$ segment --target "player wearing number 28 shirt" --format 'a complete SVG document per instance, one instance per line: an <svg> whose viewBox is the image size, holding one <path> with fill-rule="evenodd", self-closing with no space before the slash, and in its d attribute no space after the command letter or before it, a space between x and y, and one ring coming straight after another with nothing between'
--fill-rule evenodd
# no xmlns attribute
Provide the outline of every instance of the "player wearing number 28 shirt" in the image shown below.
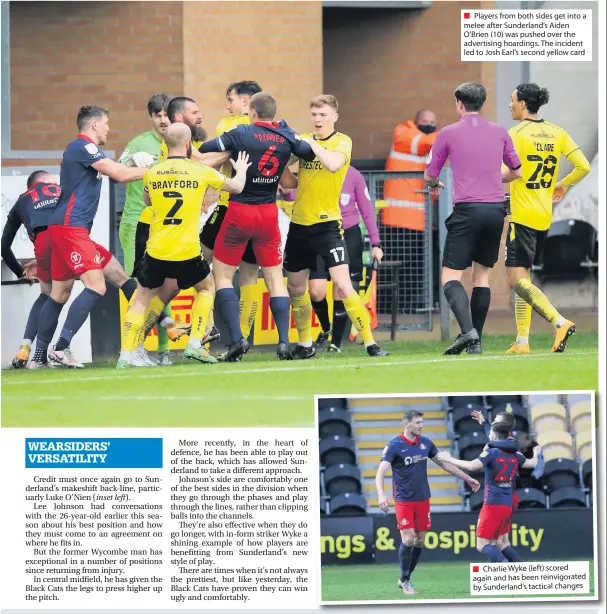
<svg viewBox="0 0 607 614"><path fill-rule="evenodd" d="M388 471L392 470L392 486L397 525L402 541L398 551L401 573L397 584L406 595L417 594L410 579L419 559L424 545L426 532L431 529L430 500L431 496L427 472L427 460L431 459L446 471L466 481L474 491L479 490L479 483L449 462L440 460L438 450L432 441L422 435L423 425L423 414L416 410L408 410L403 417L404 430L400 435L392 439L384 449L376 477L376 484L379 500L379 507L384 512L388 511L389 501L384 492L384 479Z"/></svg>
<svg viewBox="0 0 607 614"><path fill-rule="evenodd" d="M512 93L510 105L512 118L521 122L508 131L522 163L522 177L510 183L511 199L511 219L507 235L506 250L506 263L510 284L516 294L515 315L517 327L517 340L506 353L530 354L529 336L532 308L555 327L555 339L551 352L564 352L568 338L576 331L574 323L561 316L542 291L531 283L530 271L540 255L552 220L553 201L560 201L568 189L583 179L591 169L590 164L578 146L564 129L538 117L539 108L549 101L549 91L533 83L526 83L518 86ZM557 181L561 157L565 157L574 166L573 170L562 179Z"/></svg>
<svg viewBox="0 0 607 614"><path fill-rule="evenodd" d="M289 315L290 304L282 273L282 248L277 203L277 189L282 174L292 154L308 160L315 159L311 147L300 139L284 121L274 121L277 109L276 100L268 93L260 92L250 98L250 125L240 125L201 147L199 152L212 156L213 163L222 162L244 151L249 154L251 164L247 172L246 184L241 194L229 198L229 205L214 246L214 276L217 290L216 304L229 331L231 343L225 358L228 362L238 360L250 347L242 333L237 298L232 282L236 268L242 259L247 243L251 241L256 260L262 270L270 295L270 306L279 334L278 357L283 360L292 358L288 347Z"/></svg>

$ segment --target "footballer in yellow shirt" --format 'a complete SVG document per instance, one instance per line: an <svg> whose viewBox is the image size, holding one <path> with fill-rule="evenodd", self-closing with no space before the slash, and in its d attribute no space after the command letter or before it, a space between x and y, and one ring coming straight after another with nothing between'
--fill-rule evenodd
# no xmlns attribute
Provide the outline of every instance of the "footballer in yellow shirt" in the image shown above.
<svg viewBox="0 0 607 614"><path fill-rule="evenodd" d="M538 117L539 108L549 102L549 91L533 83L526 83L518 86L512 93L510 104L512 118L521 122L508 131L522 163L522 177L510 183L510 200L511 214L506 243L506 265L510 284L516 293L515 312L517 327L517 339L506 353L513 354L530 354L529 336L532 308L555 326L555 339L551 352L564 352L569 337L575 333L575 324L561 316L542 291L531 282L530 271L540 256L552 219L553 201L560 201L568 189L583 179L590 170L590 163L565 129ZM562 156L574 165L574 169L561 180L557 180L560 163Z"/></svg>
<svg viewBox="0 0 607 614"><path fill-rule="evenodd" d="M233 165L237 172L233 179L229 179L210 167L189 160L192 144L191 131L187 125L177 122L166 128L165 138L168 148L167 159L151 168L144 177L144 200L153 212L152 223L144 257L139 265L137 290L132 303L125 317L123 327L123 343L118 368L141 365L132 362L133 352L145 323L145 315L159 288L163 286L166 279L175 279L179 288L184 289L194 287L195 295L191 316L192 328L189 342L184 353L185 357L208 363L218 362L201 346L207 320L213 305L214 287L209 265L202 257L198 231L201 211L210 204L204 199L208 189L241 192L244 186L249 157L241 154Z"/></svg>
<svg viewBox="0 0 607 614"><path fill-rule="evenodd" d="M389 354L375 343L371 330L369 317L358 294L353 287L350 276L348 255L342 228L339 198L352 155L352 141L348 136L335 130L335 124L338 118L338 101L334 96L326 94L314 97L309 105L315 132L302 135L302 140L309 143L316 157L311 163L300 159L297 183L297 193L285 248L284 265L288 275L288 286L295 323L299 334L299 342L293 353L295 359L311 358L316 352L312 339L311 321L312 307L308 286L310 270L315 268L317 257L322 258L328 270L338 297L342 300L345 311L360 334L370 356L385 356Z"/></svg>

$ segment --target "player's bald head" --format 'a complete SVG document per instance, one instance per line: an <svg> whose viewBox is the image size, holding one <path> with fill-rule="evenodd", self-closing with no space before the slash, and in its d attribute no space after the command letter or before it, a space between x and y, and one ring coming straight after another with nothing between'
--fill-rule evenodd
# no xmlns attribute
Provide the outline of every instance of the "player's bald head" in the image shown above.
<svg viewBox="0 0 607 614"><path fill-rule="evenodd" d="M190 128L185 123L175 123L168 126L165 131L164 138L168 149L185 147L187 141L191 141L192 136Z"/></svg>

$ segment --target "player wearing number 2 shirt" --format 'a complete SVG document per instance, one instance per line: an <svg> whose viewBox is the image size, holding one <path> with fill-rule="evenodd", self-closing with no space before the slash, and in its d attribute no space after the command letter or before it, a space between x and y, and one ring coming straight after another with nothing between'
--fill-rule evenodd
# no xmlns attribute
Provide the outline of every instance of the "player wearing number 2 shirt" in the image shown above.
<svg viewBox="0 0 607 614"><path fill-rule="evenodd" d="M205 143L200 149L200 153L226 152L223 161L229 157L228 152L233 158L241 151L249 154L251 165L248 170L245 187L239 195L230 197L229 205L214 246L214 275L217 289L216 306L227 326L231 339L230 347L224 358L227 362L237 361L250 347L242 333L238 308L238 299L232 284L235 269L242 259L247 243L251 241L256 260L261 268L270 292L270 307L279 332L278 358L283 360L292 358L288 347L289 315L290 305L282 274L281 236L278 222L277 191L280 178L292 154L305 159L313 159L314 155L310 146L302 141L284 121L278 122L274 121L277 109L276 101L271 95L261 92L252 96L250 103L250 125L240 125L212 141Z"/></svg>
<svg viewBox="0 0 607 614"><path fill-rule="evenodd" d="M404 431L398 436L392 439L384 449L376 477L376 483L380 509L386 513L389 508L389 501L384 492L384 479L388 471L392 470L392 486L397 525L402 541L398 552L401 572L398 585L406 595L417 594L411 583L410 579L420 557L424 544L426 532L431 529L430 505L431 492L428 481L427 468L428 459L432 460L446 471L466 481L474 491L479 489L479 483L449 462L439 461L439 452L432 441L422 435L423 425L423 413L412 409L404 413L403 420Z"/></svg>
<svg viewBox="0 0 607 614"><path fill-rule="evenodd" d="M530 282L530 270L540 256L552 218L553 201L560 201L568 189L583 179L591 169L590 164L578 146L564 129L538 117L538 110L549 101L549 91L533 83L526 83L518 86L512 93L510 105L512 118L521 122L508 131L522 163L522 177L510 183L511 201L511 220L508 229L506 247L506 263L510 284L516 294L515 314L517 329L517 340L506 353L530 354L529 337L532 308L555 327L555 339L551 352L564 352L568 338L575 332L575 324L561 316L542 291ZM557 181L561 157L565 157L575 168L561 180Z"/></svg>
<svg viewBox="0 0 607 614"><path fill-rule="evenodd" d="M447 452L440 453L439 457L466 471L475 471L484 470L485 486L483 505L480 512L476 531L477 543L477 550L485 555L492 562L507 562L515 559L505 554L497 545L497 541L511 521L514 489L519 467L534 468L540 451L539 446L534 449L534 458L526 459L524 455L516 450L517 443L513 441L511 451L507 451L503 445L499 448L487 446L476 460L468 461L452 458ZM504 423L495 423L491 426L490 443L494 441L504 442L510 437L510 427ZM520 561L520 557L514 552L516 559ZM511 545L506 547L512 549Z"/></svg>

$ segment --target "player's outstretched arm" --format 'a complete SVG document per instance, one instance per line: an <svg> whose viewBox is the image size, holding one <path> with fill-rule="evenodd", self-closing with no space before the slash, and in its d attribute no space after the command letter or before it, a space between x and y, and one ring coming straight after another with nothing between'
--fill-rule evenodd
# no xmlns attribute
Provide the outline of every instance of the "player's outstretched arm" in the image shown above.
<svg viewBox="0 0 607 614"><path fill-rule="evenodd" d="M379 466L377 472L375 481L378 495L379 506L382 511L387 512L389 508L389 501L388 497L384 494L384 481L386 473L390 470L391 464L386 461L382 461Z"/></svg>
<svg viewBox="0 0 607 614"><path fill-rule="evenodd" d="M523 168L519 167L515 169L511 169L507 168L501 171L501 181L506 184L511 182L522 177L522 169Z"/></svg>
<svg viewBox="0 0 607 614"><path fill-rule="evenodd" d="M331 172L335 173L345 165L347 161L346 155L337 151L329 151L316 142L313 138L307 138L306 139L302 139L302 141L309 144L314 154L325 168Z"/></svg>
<svg viewBox="0 0 607 614"><path fill-rule="evenodd" d="M231 164L236 172L235 176L226 180L220 190L238 194L243 191L246 180L246 171L251 164L249 161L249 157L247 153L240 151L236 161L230 159Z"/></svg>
<svg viewBox="0 0 607 614"><path fill-rule="evenodd" d="M142 180L148 168L128 168L125 166L108 158L105 158L96 162L91 165L94 169L116 181L121 183L125 183Z"/></svg>
<svg viewBox="0 0 607 614"><path fill-rule="evenodd" d="M535 469L538 463L539 456L541 452L541 446L535 446L533 450L534 454L531 459L526 459L521 468L530 469Z"/></svg>
<svg viewBox="0 0 607 614"><path fill-rule="evenodd" d="M231 156L231 151L201 153L193 149L191 159L199 163L201 163L214 168L218 168L222 166Z"/></svg>
<svg viewBox="0 0 607 614"><path fill-rule="evenodd" d="M462 469L469 471L477 471L483 468L482 462L478 459L473 460L475 461L464 461L453 457L447 452L440 452L430 459L449 473L461 479L470 485L475 493L480 487L480 483L465 473Z"/></svg>

